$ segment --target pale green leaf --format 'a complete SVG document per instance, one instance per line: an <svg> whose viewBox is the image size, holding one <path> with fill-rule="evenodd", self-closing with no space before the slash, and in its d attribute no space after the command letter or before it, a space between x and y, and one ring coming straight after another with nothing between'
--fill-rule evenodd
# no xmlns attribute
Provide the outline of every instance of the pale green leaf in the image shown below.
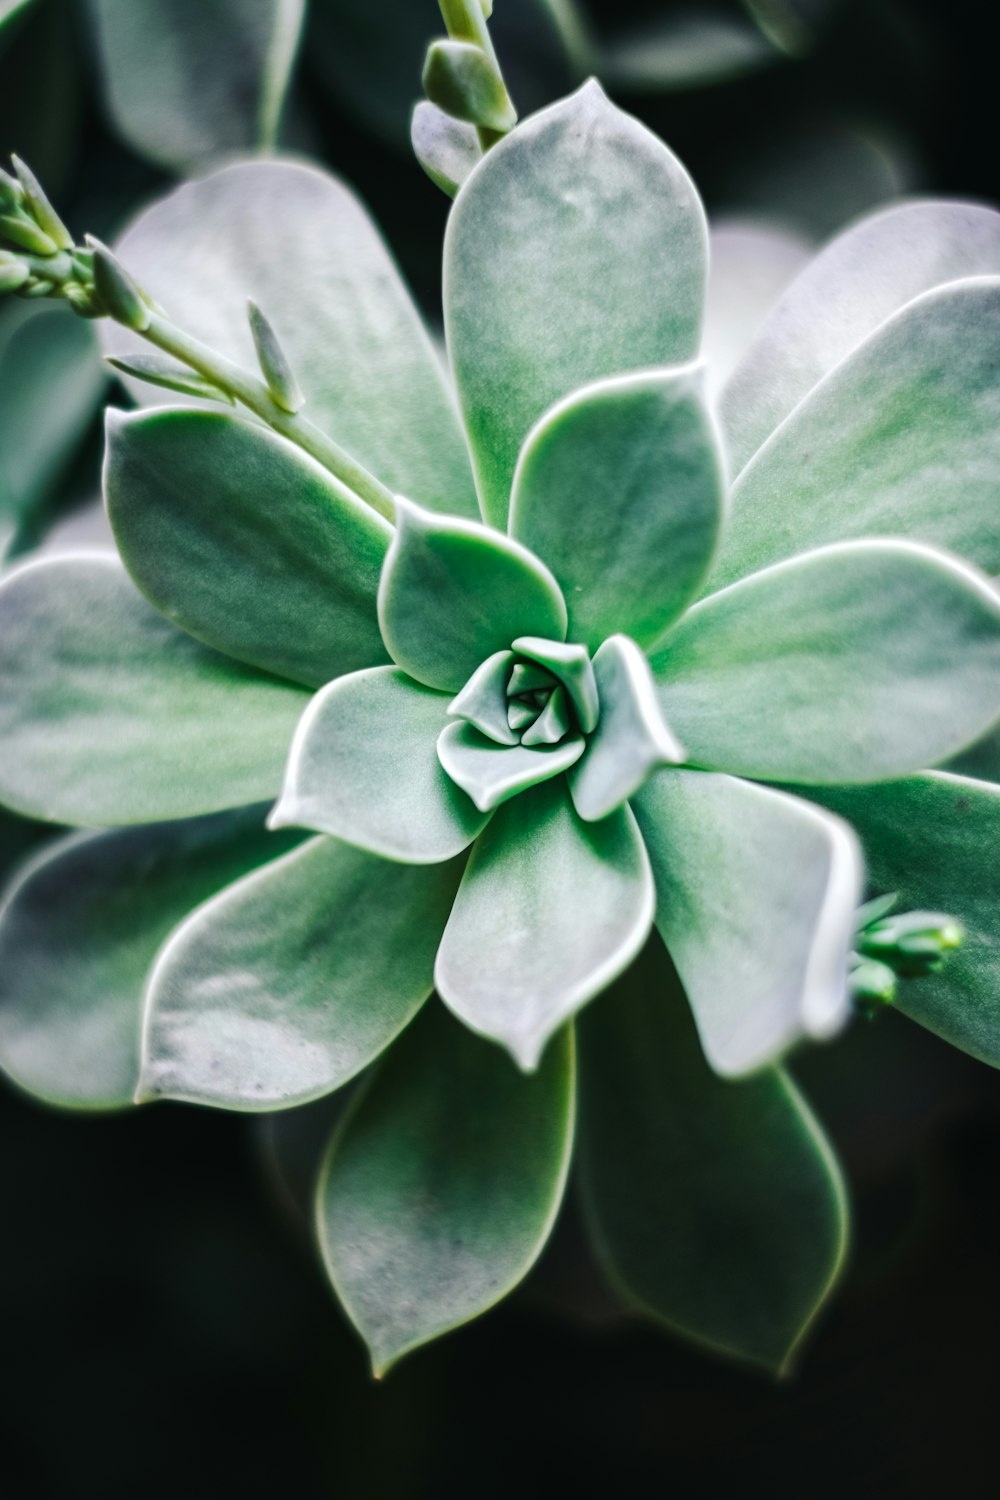
<svg viewBox="0 0 1000 1500"><path fill-rule="evenodd" d="M401 1038L335 1134L320 1177L317 1208L321 1248L337 1294L370 1349L375 1375L383 1375L401 1356L488 1310L522 1280L545 1245L561 1201L572 1148L575 1074L571 1032L565 1029L534 1076L526 1078L498 1051L459 1026L438 1004L431 1004Z"/></svg>
<svg viewBox="0 0 1000 1500"><path fill-rule="evenodd" d="M840 1170L824 1134L791 1080L777 1069L737 1082L717 1078L703 1061L678 978L658 940L652 940L642 957L580 1021L581 1163L585 1209L597 1253L615 1286L639 1311L699 1345L786 1374L843 1268L848 1230L848 1208Z"/></svg>
<svg viewBox="0 0 1000 1500"><path fill-rule="evenodd" d="M706 392L714 400L743 356L778 299L812 257L806 239L761 220L734 218L711 222L709 268L701 357L706 369Z"/></svg>
<svg viewBox="0 0 1000 1500"><path fill-rule="evenodd" d="M116 558L94 553L30 563L9 574L0 591L0 800L31 816L68 823L115 825L193 816L266 799L276 793L296 724L310 697L303 690L240 665L195 642L156 613L136 591Z"/></svg>
<svg viewBox="0 0 1000 1500"><path fill-rule="evenodd" d="M690 179L672 154L637 121L617 110L593 80L575 94L528 119L486 154L459 194L450 217L445 249L444 296L448 341L486 519L504 527L517 453L532 426L549 406L589 381L647 367L688 361L697 354L706 269L706 229L703 211Z"/></svg>
<svg viewBox="0 0 1000 1500"><path fill-rule="evenodd" d="M568 636L594 649L617 629L650 646L683 610L705 577L714 551L725 504L725 479L716 430L703 398L701 369L691 367L618 377L577 391L544 416L525 440L514 475L509 530L550 566L565 596L569 613Z"/></svg>
<svg viewBox="0 0 1000 1500"><path fill-rule="evenodd" d="M436 509L478 517L465 443L442 367L397 270L366 210L347 186L321 171L290 161L254 161L235 164L180 187L141 215L116 246L124 265L178 324L250 371L257 366L246 310L248 296L266 310L306 398L306 415L390 488ZM121 328L108 328L104 334L107 351L114 354L145 346ZM150 403L150 387L128 383L140 404Z"/></svg>
<svg viewBox="0 0 1000 1500"><path fill-rule="evenodd" d="M593 666L599 692L600 716L594 733L589 737L586 754L569 779L571 793L577 812L587 821L602 819L629 799L656 769L683 761L686 755L663 720L656 698L656 689L647 660L635 643L623 635L609 637L594 656Z"/></svg>
<svg viewBox="0 0 1000 1500"><path fill-rule="evenodd" d="M484 154L474 125L452 118L426 99L416 104L411 121L411 142L415 156L432 181L452 198Z"/></svg>
<svg viewBox="0 0 1000 1500"><path fill-rule="evenodd" d="M975 739L996 716L1000 694L1000 600L986 579L944 552L906 542L864 541L833 545L778 564L706 598L688 612L653 659L663 713L695 764L760 778L808 783L871 782L903 775L944 760Z"/></svg>
<svg viewBox="0 0 1000 1500"><path fill-rule="evenodd" d="M25 541L33 541L42 524L45 510L97 411L106 380L92 328L60 307L44 307L5 316L0 331L0 515L0 560L4 552L3 533L12 542L21 531Z"/></svg>
<svg viewBox="0 0 1000 1500"><path fill-rule="evenodd" d="M159 165L182 175L211 157L274 143L297 49L305 8L305 0L178 0L90 0L109 110L115 127L129 145Z"/></svg>
<svg viewBox="0 0 1000 1500"><path fill-rule="evenodd" d="M566 606L553 576L526 548L485 526L438 516L403 501L397 502L396 532L385 563L378 594L378 616L384 641L395 662L415 679L431 687L456 694L487 659L525 634L564 640L566 632Z"/></svg>
<svg viewBox="0 0 1000 1500"><path fill-rule="evenodd" d="M949 955L940 973L899 983L896 1004L899 1009L946 1040L995 1067L1000 1067L1000 916L997 897L997 852L1000 847L1000 787L951 774L933 773L878 787L825 789L809 794L851 822L862 840L872 893L899 892L899 909L943 910L961 921L967 932L962 948Z"/></svg>
<svg viewBox="0 0 1000 1500"><path fill-rule="evenodd" d="M280 1109L318 1097L343 1085L388 1046L415 1014L432 989L434 957L461 874L460 861L428 867L395 863L323 836L234 885L193 912L168 941L149 979L139 1098L163 1096L238 1110Z"/></svg>
<svg viewBox="0 0 1000 1500"><path fill-rule="evenodd" d="M208 817L106 833L77 834L48 845L21 873L0 911L0 1065L22 1088L51 1103L78 1109L115 1109L131 1104L138 1080L145 981L160 945L173 927L195 906L228 883L289 849L290 836L266 833L260 807Z"/></svg>
<svg viewBox="0 0 1000 1500"><path fill-rule="evenodd" d="M587 746L584 738L577 736L552 744L529 743L527 733L522 741L512 746L499 744L468 723L458 722L446 725L437 742L438 757L447 774L472 800L481 812L490 812L511 797L564 771L577 762Z"/></svg>
<svg viewBox="0 0 1000 1500"><path fill-rule="evenodd" d="M863 885L863 869L857 842L848 827L797 798L721 774L675 770L656 775L635 797L633 807L653 869L657 898L656 923L688 992L706 1058L715 1072L731 1078L773 1062L801 1037L823 1039L835 1033L849 1018L848 962Z"/></svg>
<svg viewBox="0 0 1000 1500"><path fill-rule="evenodd" d="M381 569L393 529L310 457L273 433L223 412L165 409L127 416L109 412L105 486L110 517L122 558L136 583L156 607L197 638L239 660L313 687L342 674L388 661L377 623L375 603Z"/></svg>
<svg viewBox="0 0 1000 1500"><path fill-rule="evenodd" d="M375 854L410 863L433 863L451 858L468 846L488 820L442 770L435 743L446 723L447 698L414 682L397 668L385 667L359 672L336 680L314 697L295 734L281 798L271 817L272 826L301 826L334 835Z"/></svg>
<svg viewBox="0 0 1000 1500"><path fill-rule="evenodd" d="M998 469L1000 465L1000 378L995 357L1000 331L1000 277L960 281L918 298L874 333L805 399L747 465L732 492L732 514L709 586L716 587L803 550L850 538L895 535L949 548L989 572L1000 572L1000 529L997 525Z"/></svg>
<svg viewBox="0 0 1000 1500"><path fill-rule="evenodd" d="M868 216L839 235L788 288L729 381L723 396L722 413L733 471L736 475L789 413L838 363L852 353L886 319L923 292L966 277L1000 274L1000 214L974 204L927 201L900 205Z"/></svg>
<svg viewBox="0 0 1000 1500"><path fill-rule="evenodd" d="M508 719L508 685L516 658L512 650L499 650L484 661L448 706L447 714L457 716L474 726L497 744L512 747L519 743L518 737L511 728Z"/></svg>
<svg viewBox="0 0 1000 1500"><path fill-rule="evenodd" d="M524 1071L534 1070L550 1037L577 1010L621 972L641 947L652 923L655 894L648 858L631 812L625 807L595 825L584 823L575 812L561 777L531 789L500 807L473 850L438 954L435 985L444 1001L472 1030L506 1045Z"/></svg>

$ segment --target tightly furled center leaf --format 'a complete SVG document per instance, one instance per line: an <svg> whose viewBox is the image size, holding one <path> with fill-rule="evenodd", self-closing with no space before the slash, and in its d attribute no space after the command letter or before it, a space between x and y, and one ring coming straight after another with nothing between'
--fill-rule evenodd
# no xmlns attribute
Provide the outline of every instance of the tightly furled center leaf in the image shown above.
<svg viewBox="0 0 1000 1500"><path fill-rule="evenodd" d="M520 636L509 651L496 652L481 665L449 706L449 713L469 723L498 745L530 747L552 745L595 730L599 715L598 692L593 668L585 646Z"/></svg>

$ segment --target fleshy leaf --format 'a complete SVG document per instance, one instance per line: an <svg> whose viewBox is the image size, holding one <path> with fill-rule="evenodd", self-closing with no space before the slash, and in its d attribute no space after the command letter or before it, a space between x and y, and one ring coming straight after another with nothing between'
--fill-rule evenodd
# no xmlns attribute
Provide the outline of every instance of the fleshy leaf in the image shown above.
<svg viewBox="0 0 1000 1500"><path fill-rule="evenodd" d="M519 742L508 721L508 707L507 686L515 659L512 650L501 650L486 659L448 706L448 713L460 717L500 745L513 746Z"/></svg>
<svg viewBox="0 0 1000 1500"><path fill-rule="evenodd" d="M685 753L663 720L657 700L656 689L647 660L636 644L624 635L609 636L592 660L599 693L600 716L584 757L569 779L576 811L587 821L600 820L627 801L656 769L684 761Z"/></svg>
<svg viewBox="0 0 1000 1500"><path fill-rule="evenodd" d="M617 629L647 646L656 640L697 593L713 556L724 507L724 472L715 426L703 399L701 369L691 367L618 377L577 391L545 415L526 438L514 476L509 531L548 563L561 587L569 610L569 637L594 649Z"/></svg>
<svg viewBox="0 0 1000 1500"><path fill-rule="evenodd" d="M475 126L451 117L425 99L416 105L411 120L411 143L416 158L432 181L450 197L454 197L483 154Z"/></svg>
<svg viewBox="0 0 1000 1500"><path fill-rule="evenodd" d="M641 948L652 922L655 896L648 858L631 812L625 807L597 824L585 824L576 814L561 778L514 797L499 810L473 850L438 953L435 979L440 996L471 1029L505 1044L524 1071L534 1070L549 1038L577 1010L619 974Z"/></svg>
<svg viewBox="0 0 1000 1500"><path fill-rule="evenodd" d="M882 786L867 788L825 788L809 795L852 822L862 841L872 891L898 891L900 909L944 910L963 923L966 939L938 973L899 983L895 1006L949 1042L994 1067L1000 1067L1000 930L995 873L1000 834L1000 787L951 774L933 773Z"/></svg>
<svg viewBox="0 0 1000 1500"><path fill-rule="evenodd" d="M94 553L30 563L10 574L0 589L0 738L5 746L0 766L0 800L28 815L56 822L115 825L188 817L263 800L275 794L296 723L310 697L303 690L236 663L191 639L156 613L133 587L116 557Z"/></svg>
<svg viewBox="0 0 1000 1500"><path fill-rule="evenodd" d="M894 535L948 548L991 573L1000 572L1000 530L997 526L997 472L1000 465L1000 386L995 353L1000 334L1000 278L961 281L923 296L886 323L804 400L743 471L733 491L731 516L709 585L716 587L801 551L845 539Z"/></svg>
<svg viewBox="0 0 1000 1500"><path fill-rule="evenodd" d="M1000 690L1000 599L986 579L947 554L906 542L864 541L818 549L750 576L696 604L667 638L652 664L665 717L684 743L692 763L765 779L819 784L872 782L906 774L940 762L974 740L996 715Z"/></svg>
<svg viewBox="0 0 1000 1500"><path fill-rule="evenodd" d="M480 811L488 813L511 797L564 771L576 763L586 748L586 743L580 736L553 744L530 744L526 741L510 746L501 746L466 722L447 724L438 740L438 757L447 774L472 800Z"/></svg>
<svg viewBox="0 0 1000 1500"><path fill-rule="evenodd" d="M571 1032L565 1029L534 1076L526 1078L498 1051L457 1024L438 1004L431 1004L401 1038L335 1134L320 1177L317 1206L321 1248L338 1297L369 1347L376 1375L382 1375L403 1355L486 1311L522 1281L545 1244L561 1201L571 1153L574 1119L574 1058Z"/></svg>
<svg viewBox="0 0 1000 1500"><path fill-rule="evenodd" d="M386 1048L414 1015L432 990L434 957L462 871L459 861L429 867L395 863L323 836L234 885L198 909L172 934L149 980L140 1098L163 1096L238 1110L282 1109L338 1089Z"/></svg>
<svg viewBox="0 0 1000 1500"><path fill-rule="evenodd" d="M307 400L309 417L389 487L436 509L478 517L468 458L452 396L435 351L374 224L352 191L330 175L291 161L254 161L233 165L182 186L141 215L116 246L123 264L181 327L194 330L205 343L252 371L257 365L245 308L248 296L268 311ZM144 347L120 327L104 333L109 354ZM150 403L149 387L128 383L139 404Z"/></svg>
<svg viewBox="0 0 1000 1500"><path fill-rule="evenodd" d="M109 413L105 486L109 511L119 549L133 579L156 607L197 638L239 660L313 687L342 674L388 661L375 615L378 581L393 529L307 455L266 429L224 413L167 409L133 414Z"/></svg>
<svg viewBox="0 0 1000 1500"><path fill-rule="evenodd" d="M516 636L528 634L564 639L566 631L566 607L558 587L548 570L524 547L486 527L459 520L443 519L401 500L397 501L396 532L387 557L378 594L378 615L384 641L394 660L412 677L430 687L456 693L490 655L509 646Z"/></svg>
<svg viewBox="0 0 1000 1500"><path fill-rule="evenodd" d="M848 962L864 882L858 845L849 828L798 798L721 774L675 770L654 777L635 798L634 810L653 869L657 898L656 924L688 993L707 1060L716 1073L732 1078L776 1061L799 1037L827 1038L849 1019Z"/></svg>
<svg viewBox="0 0 1000 1500"><path fill-rule="evenodd" d="M51 1103L79 1109L115 1109L131 1104L138 1079L145 978L164 938L189 910L232 880L289 849L290 837L266 833L261 808L108 833L77 834L48 845L20 874L0 912L0 1064L19 1086Z"/></svg>
<svg viewBox="0 0 1000 1500"><path fill-rule="evenodd" d="M238 5L207 5L198 0L90 0L108 104L114 124L125 141L156 164L182 174L211 156L274 145L284 99L297 49L305 7L304 0L239 0Z"/></svg>
<svg viewBox="0 0 1000 1500"><path fill-rule="evenodd" d="M534 637L527 636L516 638L512 645L518 653L528 656L534 661L549 669L565 688L570 697L578 724L584 734L590 734L596 725L599 710L596 680L588 651L580 644L548 641Z"/></svg>
<svg viewBox="0 0 1000 1500"><path fill-rule="evenodd" d="M811 259L810 247L804 239L767 223L750 219L735 218L711 223L709 269L701 357L706 369L706 392L714 400L742 358L781 294Z"/></svg>
<svg viewBox="0 0 1000 1500"><path fill-rule="evenodd" d="M504 528L516 458L529 429L553 403L590 381L647 367L683 362L697 354L706 270L706 229L703 211L690 178L670 152L645 127L613 106L593 80L576 93L528 119L486 154L456 199L446 237L444 297L448 341L485 517Z"/></svg>
<svg viewBox="0 0 1000 1500"><path fill-rule="evenodd" d="M437 757L436 740L446 722L447 698L419 685L397 668L383 667L355 673L334 682L314 697L295 734L281 797L271 817L271 826L300 826L331 834L375 854L410 863L433 863L449 859L467 847L488 820L444 772Z"/></svg>
<svg viewBox="0 0 1000 1500"><path fill-rule="evenodd" d="M679 981L659 940L653 938L641 958L580 1021L580 1160L586 1215L597 1253L616 1288L641 1312L696 1343L785 1374L844 1266L849 1211L839 1166L815 1118L786 1073L769 1069L739 1083L717 1078L703 1061Z"/></svg>
<svg viewBox="0 0 1000 1500"><path fill-rule="evenodd" d="M974 204L927 201L896 206L867 217L838 236L789 287L736 370L723 393L722 414L734 475L740 470L793 408L842 360L852 353L880 324L914 298L931 289L963 278L1000 274L1000 214Z"/></svg>
<svg viewBox="0 0 1000 1500"><path fill-rule="evenodd" d="M13 317L7 312L0 330L0 387L4 393L0 408L0 560L8 544L21 534L25 543L36 539L47 506L97 412L106 381L92 327L67 313L63 307L17 309Z"/></svg>

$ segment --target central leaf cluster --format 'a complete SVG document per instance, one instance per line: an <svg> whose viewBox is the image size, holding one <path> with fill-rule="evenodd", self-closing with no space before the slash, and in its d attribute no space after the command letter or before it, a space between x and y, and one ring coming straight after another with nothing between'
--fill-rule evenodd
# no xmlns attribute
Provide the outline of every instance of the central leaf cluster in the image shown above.
<svg viewBox="0 0 1000 1500"><path fill-rule="evenodd" d="M513 642L511 650L496 653L484 662L450 706L449 713L469 723L499 745L533 747L552 746L593 732L599 719L599 697L594 671L586 647L523 636Z"/></svg>

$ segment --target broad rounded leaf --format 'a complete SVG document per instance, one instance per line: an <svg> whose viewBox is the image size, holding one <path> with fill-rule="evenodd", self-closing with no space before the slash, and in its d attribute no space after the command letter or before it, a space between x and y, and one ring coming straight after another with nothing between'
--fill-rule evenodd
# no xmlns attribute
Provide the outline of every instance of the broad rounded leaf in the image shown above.
<svg viewBox="0 0 1000 1500"><path fill-rule="evenodd" d="M509 530L552 568L569 608L568 637L594 649L614 631L623 631L645 646L655 641L697 593L713 555L725 504L723 464L714 423L703 400L701 369L690 367L618 377L577 391L544 416L525 441L514 476Z"/></svg>
<svg viewBox="0 0 1000 1500"><path fill-rule="evenodd" d="M290 839L266 832L261 808L108 833L74 834L43 849L21 873L0 910L0 1064L19 1086L51 1103L79 1109L113 1109L131 1104L137 1086L145 979L164 937L192 908L232 880L288 849Z"/></svg>
<svg viewBox="0 0 1000 1500"><path fill-rule="evenodd" d="M586 742L579 736L549 745L528 745L523 741L512 746L502 745L484 735L469 723L455 722L445 726L437 742L439 760L449 776L472 800L481 811L489 812L511 797L566 770L577 762L586 748Z"/></svg>
<svg viewBox="0 0 1000 1500"><path fill-rule="evenodd" d="M695 764L760 778L808 783L874 782L935 765L975 739L996 715L1000 693L1000 599L985 578L944 553L909 543L867 541L830 546L773 566L708 597L687 613L652 661L664 714Z"/></svg>
<svg viewBox="0 0 1000 1500"><path fill-rule="evenodd" d="M827 1140L790 1078L776 1069L739 1082L718 1079L704 1063L677 976L656 938L608 995L587 1011L580 1024L580 1160L586 1215L597 1252L615 1287L641 1312L698 1344L781 1373L786 1373L844 1266L849 1213L841 1173Z"/></svg>
<svg viewBox="0 0 1000 1500"><path fill-rule="evenodd" d="M368 214L351 190L330 175L290 161L256 161L233 165L180 187L145 212L116 245L123 263L176 322L216 350L253 371L257 366L246 310L247 297L254 299L273 325L306 399L306 415L388 486L434 508L478 517L464 440L442 368L399 274ZM116 326L103 333L109 353L147 347L137 338ZM140 404L161 404L170 397L141 383L126 382Z"/></svg>
<svg viewBox="0 0 1000 1500"><path fill-rule="evenodd" d="M601 990L631 961L647 936L652 921L655 896L648 858L631 812L625 807L597 824L585 824L575 812L561 777L523 793L501 807L473 849L438 955L435 983L443 1000L472 1030L503 1043L526 1072L536 1067L548 1039L581 1006Z"/></svg>
<svg viewBox="0 0 1000 1500"><path fill-rule="evenodd" d="M283 1109L338 1089L379 1054L409 1022L432 989L434 956L462 871L458 862L426 867L395 863L322 836L200 906L171 937L149 979L140 1098L168 1097L241 1110Z"/></svg>
<svg viewBox="0 0 1000 1500"><path fill-rule="evenodd" d="M961 281L923 296L888 321L809 395L747 465L733 490L731 516L709 586L718 588L750 572L807 549L850 538L896 535L949 548L991 573L1000 572L1000 527L996 524L1000 494L1000 381L995 354L1000 334L1000 278Z"/></svg>
<svg viewBox="0 0 1000 1500"><path fill-rule="evenodd" d="M94 553L30 563L12 572L0 589L0 735L5 749L0 765L0 800L31 816L68 823L117 825L186 817L259 801L275 795L298 718L309 701L307 692L229 660L182 633L152 609L132 585L116 557Z"/></svg>
<svg viewBox="0 0 1000 1500"><path fill-rule="evenodd" d="M483 155L476 126L452 117L426 99L416 104L411 121L411 143L415 156L432 181L452 198Z"/></svg>
<svg viewBox="0 0 1000 1500"><path fill-rule="evenodd" d="M997 898L997 851L1000 846L1000 787L949 774L933 773L878 787L825 789L809 794L851 822L862 840L872 893L899 892L899 908L942 910L959 919L967 930L963 946L949 957L940 973L899 983L896 1007L951 1043L995 1067L1000 1067L1000 916Z"/></svg>
<svg viewBox="0 0 1000 1500"><path fill-rule="evenodd" d="M753 218L735 218L712 222L704 327L700 356L706 368L706 390L715 399L786 287L811 259L811 251L806 239Z"/></svg>
<svg viewBox="0 0 1000 1500"><path fill-rule="evenodd" d="M861 344L887 318L925 291L967 277L1000 274L1000 214L974 204L929 201L904 204L867 217L836 238L789 287L723 392L722 413L734 473L738 473L775 428L827 373Z"/></svg>
<svg viewBox="0 0 1000 1500"><path fill-rule="evenodd" d="M274 144L305 10L304 0L195 0L90 0L109 109L118 131L130 145L157 164L182 174L212 156Z"/></svg>
<svg viewBox="0 0 1000 1500"><path fill-rule="evenodd" d="M381 568L393 529L310 457L276 435L224 412L167 409L129 415L109 412L105 485L109 511L120 553L135 582L158 609L202 641L242 661L314 687L339 675L387 661L376 618L376 596Z"/></svg>
<svg viewBox="0 0 1000 1500"><path fill-rule="evenodd" d="M60 307L30 307L25 312L7 313L0 328L0 468L0 559L20 531L25 542L33 541L42 524L45 508L95 416L107 379L92 328Z"/></svg>
<svg viewBox="0 0 1000 1500"><path fill-rule="evenodd" d="M384 1374L401 1356L486 1311L516 1286L530 1269L547 1240L562 1197L572 1146L574 1115L574 1059L571 1033L566 1028L535 1075L527 1079L500 1053L456 1023L438 1004L431 1004L401 1038L335 1134L320 1177L317 1205L321 1249L338 1296L369 1347L376 1376Z"/></svg>
<svg viewBox="0 0 1000 1500"><path fill-rule="evenodd" d="M445 248L444 295L448 341L485 516L491 523L505 527L510 487L518 452L530 428L550 405L590 381L636 369L691 360L697 353L706 270L706 229L703 211L690 178L670 152L645 127L613 106L593 80L575 94L528 119L489 152L464 184L450 216Z"/></svg>
<svg viewBox="0 0 1000 1500"><path fill-rule="evenodd" d="M446 722L447 698L424 687L394 667L368 669L337 680L314 697L295 734L281 797L271 817L272 826L296 825L331 834L386 858L421 864L448 860L468 846L488 820L444 772L437 756L437 739Z"/></svg>
<svg viewBox="0 0 1000 1500"><path fill-rule="evenodd" d="M856 839L846 825L794 797L724 775L675 770L654 777L632 803L652 866L657 894L656 923L690 999L704 1051L711 1067L722 1076L737 1076L773 1062L801 1037L827 1038L841 1028L852 1012L847 989L848 960L855 932L855 914L863 893L863 868Z"/></svg>
<svg viewBox="0 0 1000 1500"><path fill-rule="evenodd" d="M564 640L566 632L566 605L555 581L543 564L521 545L484 526L459 520L441 519L406 502L397 501L396 532L385 563L378 594L378 617L385 643L395 662L418 682L456 694L487 659L523 634Z"/></svg>
<svg viewBox="0 0 1000 1500"><path fill-rule="evenodd" d="M682 762L686 754L665 724L657 702L655 686L646 657L630 638L618 634L605 641L592 660L599 694L600 718L588 741L586 754L569 779L574 804L580 816L589 821L602 819L632 796L657 768Z"/></svg>

